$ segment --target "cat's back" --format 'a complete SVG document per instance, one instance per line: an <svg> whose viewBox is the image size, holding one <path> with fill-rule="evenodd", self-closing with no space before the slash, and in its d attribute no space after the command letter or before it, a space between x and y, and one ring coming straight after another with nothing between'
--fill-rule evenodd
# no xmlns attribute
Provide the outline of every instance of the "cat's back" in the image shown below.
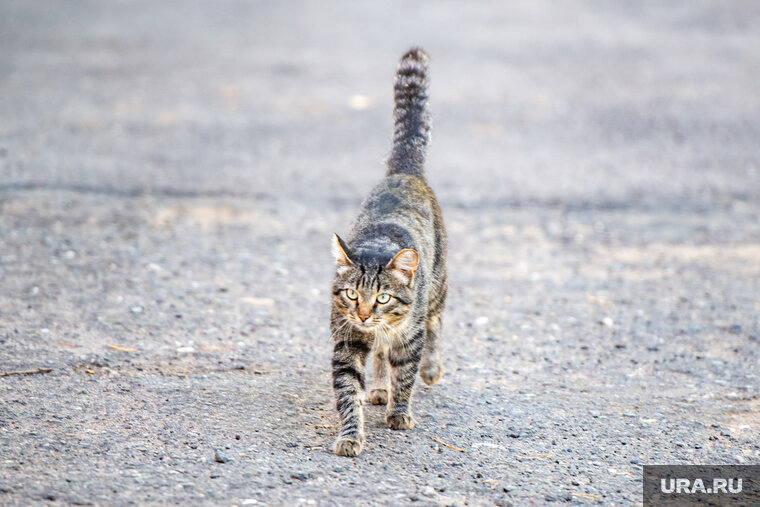
<svg viewBox="0 0 760 507"><path fill-rule="evenodd" d="M417 176L402 174L395 174L386 177L372 190L362 204L351 232L351 242L361 244L386 244L390 252L398 248L414 248L420 252L424 264L438 257L437 252L445 247L445 234L440 210L435 195L424 179ZM380 237L386 241L379 242Z"/></svg>
<svg viewBox="0 0 760 507"><path fill-rule="evenodd" d="M422 226L431 225L434 218L434 213L437 203L434 193L423 178L417 176L402 174L394 174L385 178L377 185L373 189L360 207L359 218L364 218L368 220L378 220L397 219L403 222L413 223Z"/></svg>

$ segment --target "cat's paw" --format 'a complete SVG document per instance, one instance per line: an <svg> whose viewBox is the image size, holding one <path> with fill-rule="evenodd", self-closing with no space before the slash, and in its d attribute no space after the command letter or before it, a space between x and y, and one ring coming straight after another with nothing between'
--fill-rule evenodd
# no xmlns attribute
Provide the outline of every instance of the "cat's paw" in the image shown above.
<svg viewBox="0 0 760 507"><path fill-rule="evenodd" d="M354 457L360 454L363 449L363 441L361 440L346 438L339 438L335 443L333 451L339 456Z"/></svg>
<svg viewBox="0 0 760 507"><path fill-rule="evenodd" d="M396 413L387 415L386 422L391 429L398 430L406 430L414 428L414 421L410 414L402 414Z"/></svg>
<svg viewBox="0 0 760 507"><path fill-rule="evenodd" d="M441 378L443 374L443 368L440 361L423 361L420 368L419 374L424 383L428 385L436 384Z"/></svg>
<svg viewBox="0 0 760 507"><path fill-rule="evenodd" d="M388 397L388 389L372 389L369 396L369 401L374 405L387 405Z"/></svg>

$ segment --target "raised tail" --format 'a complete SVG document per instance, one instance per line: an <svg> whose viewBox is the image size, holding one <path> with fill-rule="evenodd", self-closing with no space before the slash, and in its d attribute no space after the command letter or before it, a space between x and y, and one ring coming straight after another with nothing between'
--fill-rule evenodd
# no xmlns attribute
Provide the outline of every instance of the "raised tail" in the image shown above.
<svg viewBox="0 0 760 507"><path fill-rule="evenodd" d="M429 58L421 48L411 48L400 60L394 83L394 130L391 154L387 162L388 174L408 174L422 177L424 173L424 164L431 131L431 119L427 104L428 100L427 91L428 84L427 69Z"/></svg>

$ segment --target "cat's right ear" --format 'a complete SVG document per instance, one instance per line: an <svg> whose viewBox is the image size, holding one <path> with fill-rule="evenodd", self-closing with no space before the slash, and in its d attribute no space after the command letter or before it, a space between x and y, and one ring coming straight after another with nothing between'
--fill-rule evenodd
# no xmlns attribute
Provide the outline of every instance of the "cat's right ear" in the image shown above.
<svg viewBox="0 0 760 507"><path fill-rule="evenodd" d="M350 251L348 247L342 239L335 233L333 235L333 240L332 253L336 260L338 267L351 267L355 265L350 256Z"/></svg>

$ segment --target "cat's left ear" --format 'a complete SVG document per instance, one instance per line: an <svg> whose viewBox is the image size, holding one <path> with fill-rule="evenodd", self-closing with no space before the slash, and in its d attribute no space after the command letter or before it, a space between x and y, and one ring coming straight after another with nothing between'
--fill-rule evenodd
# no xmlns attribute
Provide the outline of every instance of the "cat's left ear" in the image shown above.
<svg viewBox="0 0 760 507"><path fill-rule="evenodd" d="M351 260L348 247L345 243L338 235L334 233L333 238L332 253L336 260L337 265L340 267L349 267L354 266L354 262Z"/></svg>
<svg viewBox="0 0 760 507"><path fill-rule="evenodd" d="M414 279L418 265L419 257L417 251L413 249L403 249L396 254L386 267L386 269L394 271L402 275L407 283L411 283Z"/></svg>

